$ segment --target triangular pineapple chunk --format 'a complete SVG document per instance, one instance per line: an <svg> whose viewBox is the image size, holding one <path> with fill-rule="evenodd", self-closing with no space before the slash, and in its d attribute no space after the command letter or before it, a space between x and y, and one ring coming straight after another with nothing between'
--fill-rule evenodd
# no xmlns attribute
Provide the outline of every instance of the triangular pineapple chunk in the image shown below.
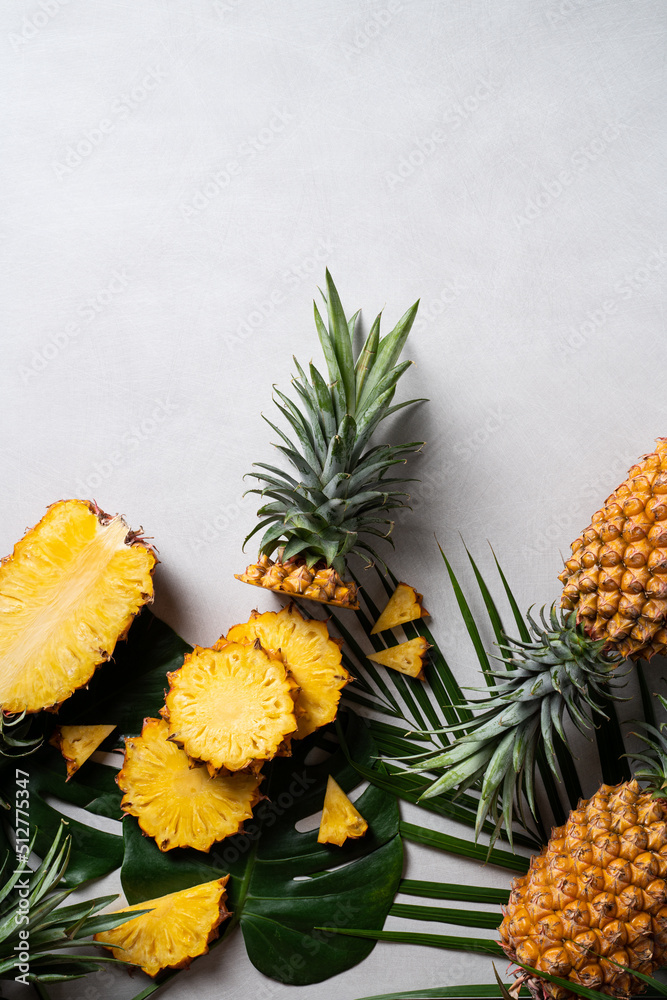
<svg viewBox="0 0 667 1000"><path fill-rule="evenodd" d="M396 588L373 628L371 634L375 634L398 626L413 620L428 616L428 611L422 606L423 596L417 592L413 587L401 582Z"/></svg>
<svg viewBox="0 0 667 1000"><path fill-rule="evenodd" d="M56 729L49 742L60 750L66 762L67 768L67 782L71 778L107 737L116 729L116 725L64 725Z"/></svg>
<svg viewBox="0 0 667 1000"><path fill-rule="evenodd" d="M423 665L427 652L431 648L428 642L422 637L418 637L381 651L368 655L370 660L415 678L424 680Z"/></svg>
<svg viewBox="0 0 667 1000"><path fill-rule="evenodd" d="M318 836L318 843L329 843L342 846L347 838L360 838L365 834L368 828L368 824L345 794L333 777L329 775L326 790L322 816Z"/></svg>
<svg viewBox="0 0 667 1000"><path fill-rule="evenodd" d="M149 976L155 976L164 968L187 968L193 959L208 952L208 944L217 937L219 924L229 916L225 903L226 895L225 888L229 875L222 878L127 907L114 912L149 911L114 928L95 934L95 940L112 951L115 958L127 963L140 966Z"/></svg>

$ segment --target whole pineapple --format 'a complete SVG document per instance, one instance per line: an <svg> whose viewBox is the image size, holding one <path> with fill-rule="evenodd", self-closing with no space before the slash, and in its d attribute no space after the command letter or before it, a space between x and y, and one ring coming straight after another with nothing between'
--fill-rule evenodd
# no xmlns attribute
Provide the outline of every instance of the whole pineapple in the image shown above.
<svg viewBox="0 0 667 1000"><path fill-rule="evenodd" d="M577 617L592 638L602 640L625 656L649 658L667 649L667 438L658 438L654 452L644 456L629 470L628 477L611 495L593 516L590 524L572 544L572 554L559 578L564 584L562 607L576 610Z"/></svg>
<svg viewBox="0 0 667 1000"><path fill-rule="evenodd" d="M258 560L237 577L245 583L342 607L358 608L356 583L343 579L348 555L355 553L377 557L368 538L388 538L394 525L388 512L405 506L404 478L388 478L389 470L422 447L423 442L368 447L371 437L382 420L419 399L392 405L396 384L411 362L397 362L415 318L418 304L412 306L388 335L380 337L380 315L376 319L361 351L355 359L354 330L358 313L348 320L328 270L325 278L328 330L315 304L315 322L327 366L328 382L311 362L308 375L295 359L298 374L293 383L299 397L296 403L276 389L278 408L294 432L294 441L268 420L282 441L276 446L293 468L292 476L272 465L254 463L259 471L250 473L262 486L253 491L270 500L257 513L262 519L245 541L264 528Z"/></svg>
<svg viewBox="0 0 667 1000"><path fill-rule="evenodd" d="M528 874L515 880L500 931L501 945L511 960L619 998L643 991L643 984L625 969L650 974L667 961L667 798L657 796L653 788L642 790L636 779L616 786L602 785L595 795L572 811L565 826L553 830L549 843L540 855L532 859ZM569 1000L575 994L528 973L521 978L536 999ZM656 773L654 785L663 785L666 776Z"/></svg>

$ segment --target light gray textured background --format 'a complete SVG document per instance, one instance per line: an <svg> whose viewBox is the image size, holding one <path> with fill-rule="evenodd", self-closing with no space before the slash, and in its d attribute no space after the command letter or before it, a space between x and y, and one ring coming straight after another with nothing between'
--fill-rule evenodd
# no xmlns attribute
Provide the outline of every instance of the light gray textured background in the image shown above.
<svg viewBox="0 0 667 1000"><path fill-rule="evenodd" d="M408 354L416 363L401 392L432 398L398 433L427 439L414 506L397 526L395 568L424 591L445 650L465 681L474 679L473 662L454 614L433 533L464 571L459 531L487 569L491 539L523 604L553 600L560 555L634 459L667 431L665 412L664 280L667 267L665 231L665 4L659 0L423 0L282 0L147 0L126 4L94 0L24 0L0 8L5 147L2 228L4 333L0 376L4 463L0 534L2 553L59 497L87 496L153 535L160 550L156 610L189 640L207 644L257 604L258 595L232 578L245 564L240 541L254 523L254 498L240 499L250 461L271 459L270 434L259 413L270 410L271 385L289 386L291 355L318 356L310 302L328 264L348 311L362 305L365 325L382 305L392 321L418 296L423 304ZM364 964L335 981L299 990L300 997L349 999L394 989L491 981L490 962L472 956L381 944ZM169 998L280 998L289 993L253 971L238 937L168 986ZM410 849L410 876L506 885L503 874ZM139 989L122 976L109 983L91 980L53 991L57 998L129 997Z"/></svg>

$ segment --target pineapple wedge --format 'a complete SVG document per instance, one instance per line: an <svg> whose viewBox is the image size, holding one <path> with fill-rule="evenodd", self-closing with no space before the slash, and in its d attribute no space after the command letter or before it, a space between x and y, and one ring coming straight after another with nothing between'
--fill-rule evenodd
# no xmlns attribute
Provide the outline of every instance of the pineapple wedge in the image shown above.
<svg viewBox="0 0 667 1000"><path fill-rule="evenodd" d="M418 637L381 651L368 655L368 659L384 666L398 671L414 678L425 680L423 669L424 661L428 651L431 647L423 637Z"/></svg>
<svg viewBox="0 0 667 1000"><path fill-rule="evenodd" d="M253 613L248 623L234 626L228 633L227 640L246 642L258 639L264 648L280 651L281 656L299 688L296 707L302 711L294 738L301 739L335 719L342 688L350 681L350 675L342 665L341 640L332 639L324 622L304 619L295 606L291 604L279 612Z"/></svg>
<svg viewBox="0 0 667 1000"><path fill-rule="evenodd" d="M6 713L34 712L59 705L90 680L98 664L110 659L117 641L125 636L139 609L153 598L152 575L157 561L153 549L119 517L105 515L95 504L70 499L53 504L39 523L16 544L13 554L0 562L0 706Z"/></svg>
<svg viewBox="0 0 667 1000"><path fill-rule="evenodd" d="M205 766L192 763L185 752L168 739L168 724L161 719L149 718L144 720L140 737L126 739L124 764L116 779L124 795L120 805L125 812L137 817L142 831L155 839L160 850L164 852L179 847L191 847L207 853L214 843L242 831L244 820L252 818L252 809L262 796L259 792L260 775L245 772L211 777Z"/></svg>
<svg viewBox="0 0 667 1000"><path fill-rule="evenodd" d="M413 620L428 616L429 612L423 607L423 596L417 592L413 587L401 582L397 586L373 628L370 634L375 634L398 626Z"/></svg>
<svg viewBox="0 0 667 1000"><path fill-rule="evenodd" d="M286 738L296 731L298 723L294 705L298 690L279 655L270 655L258 641L251 643L228 642L223 638L212 648L197 647L187 655L181 668L167 675L170 686L161 715L168 721L170 736L192 759L206 763L210 774L217 774L220 770L239 771L270 759L284 751Z"/></svg>
<svg viewBox="0 0 667 1000"><path fill-rule="evenodd" d="M135 910L151 910L114 928L95 935L95 941L108 948L116 959L142 968L152 978L165 968L187 968L193 959L208 952L208 944L218 936L220 923L230 915L225 905L228 876L114 911L131 913Z"/></svg>
<svg viewBox="0 0 667 1000"><path fill-rule="evenodd" d="M347 838L360 838L367 832L368 824L343 791L333 777L329 774L322 815L317 841L322 844L327 843L342 846Z"/></svg>
<svg viewBox="0 0 667 1000"><path fill-rule="evenodd" d="M108 736L116 729L116 725L64 725L56 729L49 742L59 750L66 761L67 773L67 782Z"/></svg>

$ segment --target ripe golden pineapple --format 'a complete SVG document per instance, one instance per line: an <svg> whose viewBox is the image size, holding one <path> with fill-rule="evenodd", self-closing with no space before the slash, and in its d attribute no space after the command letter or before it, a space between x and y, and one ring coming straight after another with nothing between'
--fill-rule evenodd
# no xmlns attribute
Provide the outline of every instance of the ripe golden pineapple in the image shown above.
<svg viewBox="0 0 667 1000"><path fill-rule="evenodd" d="M559 578L564 584L562 607L576 610L578 620L583 622L587 632L593 639L602 639L624 656L649 658L667 649L667 438L659 438L654 452L644 456L629 470L628 477L593 516L590 525L572 544L572 554Z"/></svg>
<svg viewBox="0 0 667 1000"><path fill-rule="evenodd" d="M59 705L89 680L98 665L111 657L117 641L125 636L139 609L153 597L152 576L157 558L149 545L118 516L112 518L91 503L73 499L53 504L39 523L16 544L13 554L0 562L0 706L7 713L34 712Z"/></svg>
<svg viewBox="0 0 667 1000"><path fill-rule="evenodd" d="M500 931L501 945L511 959L539 970L621 998L641 991L642 983L609 961L649 975L667 960L667 800L641 788L636 780L615 786L603 785L591 799L579 803L564 826L553 830L549 843L540 856L532 858L529 873L515 880ZM536 998L552 997L556 1000L575 998L570 991L528 975L525 981Z"/></svg>
<svg viewBox="0 0 667 1000"><path fill-rule="evenodd" d="M425 678L423 671L424 662L431 645L422 637L418 637L369 655L367 659L412 677L424 680Z"/></svg>
<svg viewBox="0 0 667 1000"><path fill-rule="evenodd" d="M56 729L50 740L51 744L58 748L66 761L67 782L117 726L113 725L64 725Z"/></svg>
<svg viewBox="0 0 667 1000"><path fill-rule="evenodd" d="M242 831L244 820L252 818L252 809L261 797L259 790L261 776L247 772L210 776L205 766L191 762L186 753L170 740L167 723L160 719L149 718L144 721L140 737L126 739L124 764L116 779L124 795L120 805L126 813L136 816L144 833L155 839L161 851L188 846L207 853L214 843Z"/></svg>
<svg viewBox="0 0 667 1000"><path fill-rule="evenodd" d="M252 643L229 642L223 638L212 648L195 647L193 653L186 655L182 668L167 675L170 686L161 714L169 724L169 738L183 748L189 757L206 764L212 776L221 770L236 771L255 766L285 751L289 737L298 727L295 705L298 689L278 654L271 655L256 641Z"/></svg>
<svg viewBox="0 0 667 1000"><path fill-rule="evenodd" d="M429 613L423 606L423 595L417 593L414 588L404 583L399 583L373 628L370 634L376 634L422 617L428 617Z"/></svg>
<svg viewBox="0 0 667 1000"><path fill-rule="evenodd" d="M208 944L218 936L220 923L230 915L225 906L226 893L225 888L229 876L114 911L118 913L146 910L151 910L112 929L96 934L95 941L108 948L116 959L141 967L144 972L153 977L165 968L187 968L193 959L208 952Z"/></svg>
<svg viewBox="0 0 667 1000"><path fill-rule="evenodd" d="M328 843L342 846L347 838L360 838L367 832L368 824L332 776L329 774L326 789L322 816L318 836L318 843Z"/></svg>
<svg viewBox="0 0 667 1000"><path fill-rule="evenodd" d="M302 711L294 738L301 739L335 719L342 689L351 678L342 664L341 641L331 638L324 622L304 619L296 607L292 604L279 612L253 613L248 623L234 626L227 634L228 641L248 642L258 639L264 648L280 652L286 666L299 688L296 707Z"/></svg>

